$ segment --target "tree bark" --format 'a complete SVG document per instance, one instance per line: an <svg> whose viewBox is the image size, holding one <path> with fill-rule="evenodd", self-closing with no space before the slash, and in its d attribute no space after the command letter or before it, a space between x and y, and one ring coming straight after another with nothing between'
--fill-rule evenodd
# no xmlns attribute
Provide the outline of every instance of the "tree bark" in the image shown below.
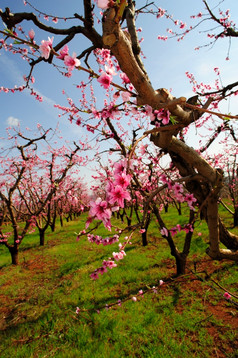
<svg viewBox="0 0 238 358"><path fill-rule="evenodd" d="M238 207L235 207L234 215L233 220L234 227L237 227L238 225Z"/></svg>
<svg viewBox="0 0 238 358"><path fill-rule="evenodd" d="M175 258L176 260L176 274L177 276L185 274L186 270L187 256L188 255L179 254L178 255L177 254Z"/></svg>
<svg viewBox="0 0 238 358"><path fill-rule="evenodd" d="M9 247L9 249L11 256L12 264L14 265L18 265L19 263L19 254L18 256L19 251L17 246L11 246L13 247Z"/></svg>
<svg viewBox="0 0 238 358"><path fill-rule="evenodd" d="M145 232L142 233L142 244L143 246L147 246L148 245L147 234L147 230L146 228Z"/></svg>
<svg viewBox="0 0 238 358"><path fill-rule="evenodd" d="M45 242L45 230L44 230L37 228L39 229L40 241L40 246L44 246Z"/></svg>
<svg viewBox="0 0 238 358"><path fill-rule="evenodd" d="M64 215L60 214L60 224L62 228L64 226L63 221L63 216Z"/></svg>
<svg viewBox="0 0 238 358"><path fill-rule="evenodd" d="M219 217L219 238L220 242L224 244L227 248L233 251L234 251L238 250L238 240L237 236L228 231L227 229Z"/></svg>

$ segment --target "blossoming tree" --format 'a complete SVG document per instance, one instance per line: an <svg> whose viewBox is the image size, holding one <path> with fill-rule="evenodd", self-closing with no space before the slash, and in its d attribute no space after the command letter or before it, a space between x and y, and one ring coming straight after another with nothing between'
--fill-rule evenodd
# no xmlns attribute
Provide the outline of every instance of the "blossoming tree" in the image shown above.
<svg viewBox="0 0 238 358"><path fill-rule="evenodd" d="M105 199L98 197L91 204L89 221L95 219L102 220L105 226L110 229L111 225L110 219L113 211L124 207L125 201L131 198L128 184L131 179L137 185L136 177L132 178L131 166L138 160L138 143L144 139L149 146L151 143L169 156L170 163L162 182L158 182L158 188L148 193L144 219L146 223L147 213L153 206L153 199L161 189L161 185L172 190L177 199L182 197L182 183L187 191L184 197L190 207L194 207L194 202L198 211L207 222L209 233L209 246L207 252L210 258L238 260L238 237L230 233L223 224L218 213L218 202L223 180L223 171L216 166L212 166L203 156L201 148L195 150L188 143L191 126L201 133L208 125L214 134L208 141L217 139L217 127L222 126L222 133L229 132L229 120L238 117L222 113L219 109L220 103L229 96L237 94L237 81L221 87L218 82L215 89L205 84L198 84L192 74L186 73L196 94L188 99L183 96L175 97L168 89L162 88L155 90L147 73L141 57L141 52L136 25L136 17L146 13L157 16L158 20L164 17L173 22L175 29L167 31L180 40L192 30L193 26L187 28L183 21L174 20L166 11L146 1L136 3L131 0L98 0L95 5L91 0L83 0L83 14L75 13L70 19L58 18L36 9L32 12L12 13L9 8L0 11L0 15L7 28L2 30L1 48L20 55L29 61L30 71L23 86L10 89L14 92L29 88L36 99L41 100L40 96L31 88L32 76L35 66L41 62L53 63L65 77L71 77L72 71L79 70L88 74L88 86L83 81L77 85L82 94L79 107L68 97L68 106L57 105L58 108L68 115L70 121L87 130L89 134L99 134L97 145L104 141L116 140L117 146L110 151L120 153L126 160L126 165L117 172L116 164L114 167L113 178L107 186L108 195ZM238 33L234 23L230 19L229 10L216 13L212 11L207 2L202 0L206 11L193 17L199 20L195 27L205 19L216 23L218 31L208 29L211 43L218 41L226 37L237 37ZM134 124L143 133L127 151L122 140L130 133L127 129ZM93 86L98 84L105 93L105 100L101 108L97 107ZM92 45L87 48L80 48L80 43L71 50L71 40L79 35L84 36ZM94 20L98 15L96 5L101 9L101 18L102 30L98 30ZM176 179L177 183L168 176L171 167L176 167L180 177ZM61 27L49 25L39 18L50 19L55 23L60 21L66 25ZM31 23L34 28L27 35L23 27L26 21ZM34 35L37 30L41 31L42 40L37 42ZM93 71L88 63L91 54L95 55L96 63L92 60ZM168 229L164 227L161 232L164 237L169 237ZM67 27L68 21L73 20L81 24ZM86 100L86 88L90 88L90 100ZM115 83L114 77L118 72L121 83ZM114 262L109 261L104 266L114 267ZM127 126L123 129L125 118L129 118ZM61 36L59 42L54 39L55 35ZM228 249L220 248L221 241ZM158 36L162 40L166 40L167 36ZM85 60L86 68L79 62ZM24 1L25 5L32 6L28 1ZM125 253L122 246L121 257ZM160 166L160 162L151 164ZM2 87L6 93L9 89Z"/></svg>
<svg viewBox="0 0 238 358"><path fill-rule="evenodd" d="M1 170L0 177L0 196L2 217L0 223L0 244L5 246L9 250L12 260L12 264L17 265L19 262L19 248L24 238L31 228L37 226L40 237L40 244L44 246L44 235L50 220L50 214L44 216L50 209L51 204L58 190L59 190L71 168L76 164L84 163L84 159L76 153L81 149L76 145L74 149L68 150L65 147L54 150L48 146L49 153L46 152L41 155L37 152L37 143L47 139L47 132L37 138L31 139L24 136L21 133L17 136L15 132L9 139L14 142L16 149L21 154L17 156L15 152L7 157L4 152L0 157ZM6 232L4 225L4 220L7 216L13 230ZM24 143L17 142L17 137L22 137ZM52 156L48 156L51 151Z"/></svg>

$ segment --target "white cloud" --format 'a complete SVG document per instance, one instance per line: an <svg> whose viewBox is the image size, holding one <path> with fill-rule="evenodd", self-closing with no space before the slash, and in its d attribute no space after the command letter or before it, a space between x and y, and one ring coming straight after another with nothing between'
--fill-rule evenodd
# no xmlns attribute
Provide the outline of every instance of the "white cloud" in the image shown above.
<svg viewBox="0 0 238 358"><path fill-rule="evenodd" d="M7 125L13 127L19 126L20 122L21 121L17 118L11 116L7 118Z"/></svg>

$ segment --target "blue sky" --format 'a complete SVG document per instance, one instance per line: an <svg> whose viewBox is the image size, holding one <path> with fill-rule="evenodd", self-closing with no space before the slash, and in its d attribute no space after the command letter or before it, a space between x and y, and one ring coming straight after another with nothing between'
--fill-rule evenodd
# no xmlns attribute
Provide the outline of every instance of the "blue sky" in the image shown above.
<svg viewBox="0 0 238 358"><path fill-rule="evenodd" d="M171 89L174 96L184 96L188 98L193 95L191 86L185 75L186 70L193 73L199 82L213 83L215 78L214 67L220 67L224 85L237 80L237 68L238 40L233 39L230 54L230 61L225 61L229 44L227 39L221 40L212 48L203 48L198 51L194 51L195 47L209 42L204 33L198 33L204 29L202 26L187 36L183 41L179 42L175 39L164 42L157 39L157 35L166 35L166 29L172 27L172 23L164 18L157 20L150 15L140 18L137 24L144 31L140 34L144 39L141 45L145 57L144 62L153 84L154 88L166 88ZM0 135L4 135L5 129L8 125L10 117L11 123L19 121L22 131L26 127L34 129L39 122L45 129L50 127L55 128L58 124L64 139L71 141L76 140L82 135L81 129L71 124L64 118L59 119L58 112L54 107L54 103L66 104L65 98L62 94L63 89L76 101L79 95L74 85L86 77L79 71L74 71L71 79L64 78L53 68L46 63L42 63L35 69L33 74L36 79L34 86L35 90L43 96L43 103L39 103L26 91L22 93L6 94L0 91ZM0 50L0 86L12 87L23 83L22 79L24 74L28 75L29 65L19 57ZM189 25L193 25L194 21L190 19L190 15L195 15L204 10L203 0L173 0L167 1L163 0L156 2L161 7L167 9L169 13L174 15L174 19L181 20ZM41 11L57 16L71 16L76 12L82 15L82 6L79 0L60 0L56 1L42 0L31 0L32 4ZM31 11L28 6L24 6L22 0L1 0L1 8L9 7L12 12ZM223 10L230 9L233 16L233 20L238 22L237 16L238 12L238 1L228 0L221 4ZM74 51L78 54L87 43L82 37L78 37L69 45L70 53ZM228 100L222 108L226 112L238 113L237 99L230 104ZM47 34L40 33L35 36L38 43L43 39L47 39ZM23 24L27 31L35 26L28 23ZM103 99L103 93L99 90L96 97ZM208 2L212 7L219 2L212 0ZM137 1L137 4L144 4L144 1ZM66 26L60 23L56 26ZM54 38L56 44L58 39ZM209 28L215 26L211 24Z"/></svg>

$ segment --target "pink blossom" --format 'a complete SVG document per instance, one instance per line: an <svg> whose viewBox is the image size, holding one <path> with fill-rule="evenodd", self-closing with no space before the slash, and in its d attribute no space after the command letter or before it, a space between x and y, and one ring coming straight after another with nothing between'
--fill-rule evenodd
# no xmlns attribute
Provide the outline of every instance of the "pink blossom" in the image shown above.
<svg viewBox="0 0 238 358"><path fill-rule="evenodd" d="M169 230L172 236L176 235L177 233L177 229L178 228L174 227Z"/></svg>
<svg viewBox="0 0 238 358"><path fill-rule="evenodd" d="M165 126L166 125L169 123L170 119L170 112L167 110L162 109L158 110L155 110L154 113L154 115L155 113L158 120L162 120L162 122Z"/></svg>
<svg viewBox="0 0 238 358"><path fill-rule="evenodd" d="M67 54L64 58L64 64L69 67L69 69L70 71L74 69L74 67L76 67L80 66L80 60L76 58L76 54L74 51L72 57L68 55Z"/></svg>
<svg viewBox="0 0 238 358"><path fill-rule="evenodd" d="M135 296L133 296L132 299L133 302L136 302L137 301L137 297Z"/></svg>
<svg viewBox="0 0 238 358"><path fill-rule="evenodd" d="M130 101L131 94L129 93L131 92L122 92L121 95L123 101L126 102Z"/></svg>
<svg viewBox="0 0 238 358"><path fill-rule="evenodd" d="M102 275L107 272L107 270L106 266L103 266L97 269L97 273L101 274Z"/></svg>
<svg viewBox="0 0 238 358"><path fill-rule="evenodd" d="M97 6L102 9L104 10L108 8L109 4L108 5L109 1L107 0L97 0Z"/></svg>
<svg viewBox="0 0 238 358"><path fill-rule="evenodd" d="M103 219L103 223L106 229L107 228L110 232L111 230L111 224L110 219Z"/></svg>
<svg viewBox="0 0 238 358"><path fill-rule="evenodd" d="M48 59L49 58L52 47L53 39L54 39L53 37L51 38L48 37L48 41L44 40L41 41L41 46L40 44L39 49L41 53L41 57L46 58L44 59Z"/></svg>
<svg viewBox="0 0 238 358"><path fill-rule="evenodd" d="M180 202L184 202L184 195L183 197L182 193L178 192L177 194L175 191L175 196L177 201Z"/></svg>
<svg viewBox="0 0 238 358"><path fill-rule="evenodd" d="M196 200L193 195L194 194L186 194L185 197L185 201L189 204L187 205L191 208L193 208L193 203L197 201Z"/></svg>
<svg viewBox="0 0 238 358"><path fill-rule="evenodd" d="M103 262L103 266L106 267L107 267L111 269L118 266L117 265L113 260L107 260L109 261L104 260Z"/></svg>
<svg viewBox="0 0 238 358"><path fill-rule="evenodd" d="M33 29L31 29L28 33L30 39L33 40L35 36L35 33Z"/></svg>
<svg viewBox="0 0 238 358"><path fill-rule="evenodd" d="M148 105L145 105L145 111L146 113L149 117L151 121L155 120L155 115L154 115L152 107Z"/></svg>
<svg viewBox="0 0 238 358"><path fill-rule="evenodd" d="M92 223L93 219L92 217L88 217L85 225L86 229L88 228L91 223Z"/></svg>
<svg viewBox="0 0 238 358"><path fill-rule="evenodd" d="M166 175L164 174L163 173L160 177L160 179L164 185L165 184L168 183L168 179Z"/></svg>
<svg viewBox="0 0 238 358"><path fill-rule="evenodd" d="M152 289L155 294L159 293L158 292L156 287L154 286L153 285Z"/></svg>
<svg viewBox="0 0 238 358"><path fill-rule="evenodd" d="M227 292L224 293L224 298L228 300L231 298L231 295Z"/></svg>
<svg viewBox="0 0 238 358"><path fill-rule="evenodd" d="M64 60L65 56L69 55L68 54L68 52L69 50L67 45L66 45L59 51L60 55L56 57L59 59L60 59Z"/></svg>
<svg viewBox="0 0 238 358"><path fill-rule="evenodd" d="M101 85L104 89L108 89L112 81L112 76L104 72L103 71L101 75L97 80Z"/></svg>
<svg viewBox="0 0 238 358"><path fill-rule="evenodd" d="M163 285L164 281L163 283L163 280L160 280L159 283L160 286Z"/></svg>
<svg viewBox="0 0 238 358"><path fill-rule="evenodd" d="M90 275L91 279L95 280L99 278L97 271L95 271Z"/></svg>
<svg viewBox="0 0 238 358"><path fill-rule="evenodd" d="M168 230L164 227L163 227L160 232L161 232L162 235L168 237Z"/></svg>
<svg viewBox="0 0 238 358"><path fill-rule="evenodd" d="M183 230L187 233L192 232L193 232L193 226L190 224L186 224L188 225L185 225Z"/></svg>
<svg viewBox="0 0 238 358"><path fill-rule="evenodd" d="M120 162L116 162L114 165L114 173L115 175L119 174L125 170L126 166L126 160L121 160Z"/></svg>
<svg viewBox="0 0 238 358"><path fill-rule="evenodd" d="M180 23L180 29L184 29L186 27L186 23L183 23L181 20Z"/></svg>
<svg viewBox="0 0 238 358"><path fill-rule="evenodd" d="M124 84L129 84L130 83L130 79L128 77L125 73L121 73L123 74L120 74L120 78L121 78Z"/></svg>
<svg viewBox="0 0 238 358"><path fill-rule="evenodd" d="M97 217L97 219L105 221L104 220L110 219L111 215L111 211L107 206L107 202L102 200L101 198L96 198L98 199L94 202L90 202L91 206L89 214L92 217Z"/></svg>
<svg viewBox="0 0 238 358"><path fill-rule="evenodd" d="M113 252L113 254L112 254L115 260L118 261L123 259L126 254L124 250L119 251L121 252Z"/></svg>
<svg viewBox="0 0 238 358"><path fill-rule="evenodd" d="M111 63L110 67L109 65L105 65L105 69L107 74L114 76L117 75L116 70L115 72L115 68Z"/></svg>
<svg viewBox="0 0 238 358"><path fill-rule="evenodd" d="M124 172L123 172L120 174L115 175L115 184L118 185L119 185L125 189L130 184L131 176L132 175L127 174Z"/></svg>
<svg viewBox="0 0 238 358"><path fill-rule="evenodd" d="M172 186L174 187L172 187L174 191L174 192L178 193L181 192L179 193L183 192L183 186L181 184L177 183L174 185Z"/></svg>
<svg viewBox="0 0 238 358"><path fill-rule="evenodd" d="M124 188L119 185L116 185L115 188L113 188L109 194L110 201L109 199L110 204L114 204L116 203L122 208L124 208L124 199L129 200L131 199L129 192L123 189Z"/></svg>

